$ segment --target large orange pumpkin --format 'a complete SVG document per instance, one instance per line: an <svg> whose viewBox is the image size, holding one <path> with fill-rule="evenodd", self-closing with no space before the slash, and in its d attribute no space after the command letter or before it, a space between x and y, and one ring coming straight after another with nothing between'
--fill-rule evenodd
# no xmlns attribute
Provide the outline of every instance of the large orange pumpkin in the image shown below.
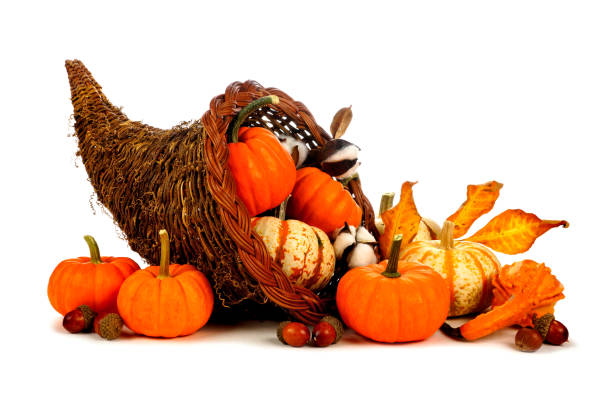
<svg viewBox="0 0 612 408"><path fill-rule="evenodd" d="M483 245L467 241L453 241L454 223L447 220L444 224L439 240L429 241L413 241L400 252L400 260L422 263L428 265L445 278L449 287L451 299L449 316L458 316L481 311L490 305L492 294L491 280L500 270L500 264L495 255Z"/></svg>
<svg viewBox="0 0 612 408"><path fill-rule="evenodd" d="M97 313L108 311L109 312L117 312L116 299L121 285L127 277L140 268L133 260L123 257L101 257L97 243L92 236L84 236L90 251L90 257L81 257L65 260L59 263L50 277L47 290L49 300L54 309L63 315L81 305L87 305Z"/></svg>
<svg viewBox="0 0 612 408"><path fill-rule="evenodd" d="M316 168L306 167L298 170L295 185L288 203L287 213L288 217L299 220L321 229L328 234L347 223L354 226L360 225L362 216L362 210L353 199L351 195L340 182L336 181L328 174Z"/></svg>
<svg viewBox="0 0 612 408"><path fill-rule="evenodd" d="M134 332L152 337L163 337L170 338L192 334L206 324L212 312L214 299L212 289L208 281L201 272L190 265L169 264L169 240L168 233L164 230L160 230L161 249L160 266L150 266L143 270L137 271L128 278L121 287L117 300L119 313L127 326Z"/></svg>
<svg viewBox="0 0 612 408"><path fill-rule="evenodd" d="M238 127L251 111L263 105L278 102L278 97L271 96L262 98L248 105L240 113L234 125L233 140L228 146L229 150L229 168L234 178L236 186L236 193L246 207L251 217L277 206L282 203L291 192L294 186L296 177L296 170L294 161L275 136L270 130L259 127Z"/></svg>
<svg viewBox="0 0 612 408"><path fill-rule="evenodd" d="M335 256L333 247L326 234L320 229L296 220L283 220L273 217L262 217L252 219L252 230L260 236L273 260L279 262L284 273L297 285L313 290L321 289L329 282L334 273L335 263Z"/></svg>
<svg viewBox="0 0 612 408"><path fill-rule="evenodd" d="M336 301L339 313L346 324L361 335L376 341L392 343L422 340L431 336L444 322L448 314L450 297L448 287L442 277L429 267L418 263L399 261L399 251L402 237L398 234L394 239L389 260L376 264L352 269L341 278L337 290Z"/></svg>

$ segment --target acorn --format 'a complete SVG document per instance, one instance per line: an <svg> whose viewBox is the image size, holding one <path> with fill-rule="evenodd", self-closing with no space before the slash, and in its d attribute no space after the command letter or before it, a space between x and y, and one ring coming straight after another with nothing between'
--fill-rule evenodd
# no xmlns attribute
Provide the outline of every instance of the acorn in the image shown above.
<svg viewBox="0 0 612 408"><path fill-rule="evenodd" d="M329 323L322 320L314 326L313 331L312 344L318 347L326 347L334 343L336 338L336 331L334 327Z"/></svg>
<svg viewBox="0 0 612 408"><path fill-rule="evenodd" d="M283 337L283 330L286 325L292 322L288 321L282 321L279 325L276 333L277 337L283 344L287 344Z"/></svg>
<svg viewBox="0 0 612 408"><path fill-rule="evenodd" d="M321 321L326 322L330 324L334 327L336 334L335 340L334 340L333 344L337 343L342 337L344 333L344 327L341 321L335 317L330 315L326 316L324 316L321 320Z"/></svg>
<svg viewBox="0 0 612 408"><path fill-rule="evenodd" d="M83 312L78 309L74 309L66 314L63 319L62 325L68 332L73 333L78 333L83 331L85 327L85 320Z"/></svg>
<svg viewBox="0 0 612 408"><path fill-rule="evenodd" d="M517 331L515 338L515 343L519 350L525 352L533 352L539 349L542 345L543 339L539 332L535 329L529 328L522 328Z"/></svg>
<svg viewBox="0 0 612 408"><path fill-rule="evenodd" d="M539 317L534 314L532 319L533 323L535 329L539 332L543 339L545 339L548 333L551 322L554 320L554 315L550 313L547 313Z"/></svg>
<svg viewBox="0 0 612 408"><path fill-rule="evenodd" d="M109 340L113 340L119 337L123 326L123 321L120 316L116 313L102 313L95 317L94 322L94 328L95 332L103 338Z"/></svg>
<svg viewBox="0 0 612 408"><path fill-rule="evenodd" d="M285 343L293 347L301 347L309 341L311 337L309 329L302 323L298 322L290 322L283 327L282 334Z"/></svg>
<svg viewBox="0 0 612 408"><path fill-rule="evenodd" d="M89 306L85 305L81 305L76 308L81 311L83 315L85 322L83 332L91 332L93 328L93 323L97 313L92 310Z"/></svg>
<svg viewBox="0 0 612 408"><path fill-rule="evenodd" d="M553 314L548 313L538 317L534 315L533 320L534 327L540 334L546 343L553 345L560 345L567 341L568 341L568 330L565 325L555 319Z"/></svg>

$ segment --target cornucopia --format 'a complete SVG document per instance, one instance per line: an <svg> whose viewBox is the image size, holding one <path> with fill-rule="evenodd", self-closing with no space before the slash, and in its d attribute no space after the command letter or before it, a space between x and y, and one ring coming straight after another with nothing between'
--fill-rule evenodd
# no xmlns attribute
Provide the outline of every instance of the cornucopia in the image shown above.
<svg viewBox="0 0 612 408"><path fill-rule="evenodd" d="M110 212L127 239L131 248L151 264L159 262L158 232L164 228L170 235L172 263L190 263L205 273L212 284L220 310L225 307L245 310L257 304L272 303L284 309L300 321L313 323L326 314L327 302L312 291L293 284L269 255L261 238L253 232L247 208L237 195L236 183L229 168L228 132L240 111L252 102L270 95L278 97L278 103L260 107L244 118L244 126L267 128L277 135L287 135L304 143L312 150L321 149L333 138L316 122L306 106L276 88L265 88L253 81L231 83L224 92L211 100L209 110L198 120L182 123L170 129L164 130L131 120L109 101L92 75L80 60L66 61L74 109L75 128L80 156L99 200ZM372 233L377 234L372 207L362 191L359 178L354 178L346 183L346 189L363 212L363 223Z"/></svg>

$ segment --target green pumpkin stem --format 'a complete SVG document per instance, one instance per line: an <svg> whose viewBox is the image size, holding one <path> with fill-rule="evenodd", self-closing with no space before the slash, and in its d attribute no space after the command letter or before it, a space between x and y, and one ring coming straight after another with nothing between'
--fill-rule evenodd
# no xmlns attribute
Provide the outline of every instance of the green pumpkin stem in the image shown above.
<svg viewBox="0 0 612 408"><path fill-rule="evenodd" d="M169 277L170 246L169 241L169 236L166 230L164 229L159 231L161 250L159 269L157 279L164 279Z"/></svg>
<svg viewBox="0 0 612 408"><path fill-rule="evenodd" d="M261 107L266 105L275 104L279 104L279 97L275 95L269 95L260 98L250 103L241 110L238 115L233 125L231 136L231 142L234 143L238 142L238 132L241 125L252 112Z"/></svg>
<svg viewBox="0 0 612 408"><path fill-rule="evenodd" d="M89 248L90 254L90 262L94 264L99 264L103 263L100 256L100 252L97 243L93 237L89 235L85 235L84 238Z"/></svg>
<svg viewBox="0 0 612 408"><path fill-rule="evenodd" d="M397 278L402 275L398 272L398 266L400 251L401 243L403 238L403 234L398 234L394 236L390 254L386 268L382 275L388 278Z"/></svg>
<svg viewBox="0 0 612 408"><path fill-rule="evenodd" d="M394 192L390 192L388 193L384 193L381 198L379 212L379 216L380 216L385 212L390 209L393 205L395 194Z"/></svg>
<svg viewBox="0 0 612 408"><path fill-rule="evenodd" d="M339 180L341 184L342 184L344 188L348 188L348 185L352 180L359 179L359 175L358 173L354 173L353 175L344 179Z"/></svg>
<svg viewBox="0 0 612 408"><path fill-rule="evenodd" d="M445 250L449 250L454 248L454 240L453 236L455 224L452 221L446 220L443 225L442 230L440 233L440 248Z"/></svg>

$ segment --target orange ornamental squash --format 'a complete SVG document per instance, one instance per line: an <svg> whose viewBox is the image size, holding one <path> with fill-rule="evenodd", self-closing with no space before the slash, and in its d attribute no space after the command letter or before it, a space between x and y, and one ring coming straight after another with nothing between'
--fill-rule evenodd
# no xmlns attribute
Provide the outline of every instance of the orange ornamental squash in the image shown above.
<svg viewBox="0 0 612 408"><path fill-rule="evenodd" d="M116 300L120 287L127 277L140 268L133 260L125 257L101 257L98 246L93 237L88 235L84 237L89 247L91 257L81 257L65 260L59 263L50 277L47 290L49 300L54 309L63 315L81 305L87 305L96 313L117 311Z"/></svg>
<svg viewBox="0 0 612 408"><path fill-rule="evenodd" d="M168 233L164 230L160 230L161 249L160 266L150 266L145 269L137 271L127 279L121 287L117 300L119 313L127 326L134 332L152 337L160 337L171 338L192 334L206 324L212 312L213 306L213 294L212 289L208 281L202 273L190 265L169 264L169 240Z"/></svg>
<svg viewBox="0 0 612 408"><path fill-rule="evenodd" d="M278 96L268 96L259 99L246 106L239 114L232 129L232 143L229 143L229 159L228 164L236 185L236 193L246 207L251 217L277 206L282 203L291 192L294 186L296 177L296 170L294 161L275 136L270 130L260 127L239 127L252 111L264 105L278 102Z"/></svg>
<svg viewBox="0 0 612 408"><path fill-rule="evenodd" d="M287 210L288 217L302 221L309 225L322 229L325 233L330 234L336 229L344 226L345 222L354 226L360 226L362 215L362 210L353 199L351 195L340 182L336 181L328 174L316 168L310 167L298 169L295 186L291 194Z"/></svg>
<svg viewBox="0 0 612 408"><path fill-rule="evenodd" d="M443 278L429 267L418 263L399 261L399 253L402 235L395 235L389 260L376 264L352 269L341 278L337 290L336 301L339 313L346 324L361 335L376 341L391 343L423 340L433 335L444 322L448 314L450 297L449 290Z"/></svg>
<svg viewBox="0 0 612 408"><path fill-rule="evenodd" d="M465 241L453 241L454 222L446 220L440 234L440 240L412 242L401 251L400 258L405 261L418 262L429 266L446 279L450 290L451 302L449 316L458 316L481 311L490 305L492 296L492 287L491 282L494 276L498 274L501 268L498 259L490 250L481 244Z"/></svg>
<svg viewBox="0 0 612 408"><path fill-rule="evenodd" d="M252 219L252 227L254 232L260 236L273 260L279 262L284 273L297 285L313 290L318 290L324 287L330 280L334 273L335 263L335 257L334 250L326 234L319 228L310 226L303 222L295 220L284 220L270 216Z"/></svg>

